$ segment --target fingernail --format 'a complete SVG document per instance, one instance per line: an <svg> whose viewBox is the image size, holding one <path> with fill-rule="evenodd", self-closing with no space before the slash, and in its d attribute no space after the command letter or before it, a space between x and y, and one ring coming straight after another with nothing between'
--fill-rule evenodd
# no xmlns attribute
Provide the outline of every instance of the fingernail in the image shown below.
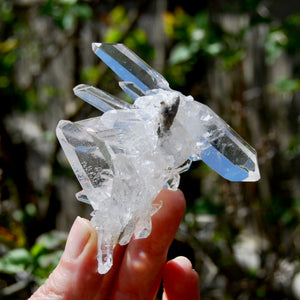
<svg viewBox="0 0 300 300"><path fill-rule="evenodd" d="M187 258L183 256L179 256L173 259L173 261L174 261L180 265L188 269L193 269L191 261Z"/></svg>
<svg viewBox="0 0 300 300"><path fill-rule="evenodd" d="M91 235L91 232L90 227L86 221L83 218L77 217L73 224L72 228L71 229L67 240L65 249L64 254L66 258L74 260L74 259L78 258L83 251Z"/></svg>

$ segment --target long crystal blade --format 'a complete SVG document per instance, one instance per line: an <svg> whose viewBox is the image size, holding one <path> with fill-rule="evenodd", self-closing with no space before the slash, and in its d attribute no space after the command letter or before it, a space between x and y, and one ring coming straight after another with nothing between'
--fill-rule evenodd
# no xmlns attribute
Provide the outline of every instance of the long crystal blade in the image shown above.
<svg viewBox="0 0 300 300"><path fill-rule="evenodd" d="M131 106L130 104L124 101L113 96L108 93L89 85L80 84L73 89L74 93L83 100L85 101L99 110L103 112L114 109L119 109L130 108Z"/></svg>
<svg viewBox="0 0 300 300"><path fill-rule="evenodd" d="M169 90L169 85L163 76L153 69L145 62L123 44L92 43L92 48L96 55L117 75L124 81L132 82L137 86L143 91L145 92L150 89L155 89L159 88Z"/></svg>
<svg viewBox="0 0 300 300"><path fill-rule="evenodd" d="M223 129L221 134L209 141L203 139L201 141L203 149L201 152L201 160L208 165L223 177L231 181L255 181L259 180L260 176L257 159L256 151L239 136L227 125Z"/></svg>
<svg viewBox="0 0 300 300"><path fill-rule="evenodd" d="M190 158L195 161L200 159L223 177L231 181L257 181L260 177L256 151L248 144L223 120L207 106L198 102L192 101L184 103L184 123L188 131L196 142L195 151ZM181 111L179 111L179 117L181 117Z"/></svg>

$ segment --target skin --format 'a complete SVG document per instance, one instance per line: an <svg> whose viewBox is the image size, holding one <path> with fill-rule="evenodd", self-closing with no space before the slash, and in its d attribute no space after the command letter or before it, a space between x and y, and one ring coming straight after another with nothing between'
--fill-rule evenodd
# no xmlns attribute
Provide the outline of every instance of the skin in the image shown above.
<svg viewBox="0 0 300 300"><path fill-rule="evenodd" d="M147 239L132 240L127 246L116 246L114 253L114 265L107 274L101 275L97 273L97 234L88 220L78 217L71 228L64 253L57 267L42 286L33 294L30 300L54 300L58 299L63 300L118 299L118 300L155 299L161 280L163 280L164 290L163 300L177 300L181 299L200 300L199 280L198 275L187 258L183 257L178 257L166 263L167 253L170 245L175 236L185 211L185 200L181 191L171 191L163 189L155 201L163 200L163 206L152 218L152 233Z"/></svg>

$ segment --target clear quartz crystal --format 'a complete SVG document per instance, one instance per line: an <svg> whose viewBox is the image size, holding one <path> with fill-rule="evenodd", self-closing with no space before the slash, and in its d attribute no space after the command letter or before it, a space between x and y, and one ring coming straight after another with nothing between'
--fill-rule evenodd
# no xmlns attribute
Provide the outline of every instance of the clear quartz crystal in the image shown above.
<svg viewBox="0 0 300 300"><path fill-rule="evenodd" d="M80 85L74 88L75 94L93 106L104 112L102 116L73 123L69 121L60 121L57 127L57 136L68 159L83 189L76 194L77 199L91 205L94 209L91 222L98 233L98 272L102 274L108 272L113 263L113 250L116 244L126 245L133 236L137 238L145 238L151 233L151 217L162 205L152 203L163 186L176 191L179 184L179 173L187 171L192 161L201 160L229 181L257 181L260 177L255 149L250 146L208 107L169 88L167 81L157 72L152 69L135 54L122 44L109 44L93 43L93 50L122 80L119 86L135 101L132 105L101 90L85 85Z"/></svg>

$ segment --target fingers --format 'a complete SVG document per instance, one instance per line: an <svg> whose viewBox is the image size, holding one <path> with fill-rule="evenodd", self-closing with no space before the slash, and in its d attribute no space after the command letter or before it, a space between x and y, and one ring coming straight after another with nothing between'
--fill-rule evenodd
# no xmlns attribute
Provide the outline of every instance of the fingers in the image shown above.
<svg viewBox="0 0 300 300"><path fill-rule="evenodd" d="M154 299L156 293L160 283L162 275L162 270L166 260L167 252L171 243L175 236L185 211L185 200L182 192L178 191L174 192L165 189L158 195L157 199L163 201L163 206L152 218L152 232L148 238L144 239L132 240L125 251L121 266L118 273L111 297L110 299L132 299Z"/></svg>
<svg viewBox="0 0 300 300"><path fill-rule="evenodd" d="M41 300L70 299L74 300L81 299L94 299L95 294L99 291L100 287L104 298L107 291L108 293L109 284L113 277L117 267L114 268L107 274L107 278L97 273L97 262L96 258L97 252L97 233L91 225L89 221L79 217L78 216L73 225L69 234L64 253L57 267L42 286L38 289L30 299L31 300ZM122 250L120 247L115 250L115 260L118 261L122 255Z"/></svg>
<svg viewBox="0 0 300 300"><path fill-rule="evenodd" d="M197 272L193 270L191 262L187 258L183 257L177 257L166 264L163 271L163 281L164 291L163 300L180 300L184 299L195 300L200 300L200 295L199 280Z"/></svg>
<svg viewBox="0 0 300 300"><path fill-rule="evenodd" d="M76 300L83 299L87 300L92 299L102 300L103 299L120 299L124 300L129 299L154 299L162 277L162 272L166 259L168 249L175 235L185 211L185 202L183 194L179 191L175 192L163 190L156 199L163 201L163 206L152 218L153 227L151 235L146 239L132 240L127 247L116 246L114 253L114 264L110 271L104 275L97 274L97 233L87 220L78 217L75 221L69 235L64 253L57 267L50 276L43 286L42 285L30 299L31 300L43 299L43 300L68 299Z"/></svg>

